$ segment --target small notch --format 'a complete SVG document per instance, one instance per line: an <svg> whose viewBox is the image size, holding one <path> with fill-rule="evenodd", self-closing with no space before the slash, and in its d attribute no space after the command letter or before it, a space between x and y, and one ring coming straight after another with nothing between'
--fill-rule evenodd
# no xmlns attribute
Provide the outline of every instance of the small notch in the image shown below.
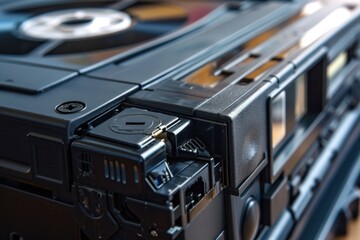
<svg viewBox="0 0 360 240"><path fill-rule="evenodd" d="M142 126L146 124L145 122L127 122L124 124L129 125L141 126L140 125Z"/></svg>

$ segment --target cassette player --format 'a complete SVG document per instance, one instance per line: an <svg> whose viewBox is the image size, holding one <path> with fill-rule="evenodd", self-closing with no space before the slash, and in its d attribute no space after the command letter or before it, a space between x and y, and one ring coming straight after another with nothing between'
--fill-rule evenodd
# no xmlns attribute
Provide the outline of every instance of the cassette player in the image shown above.
<svg viewBox="0 0 360 240"><path fill-rule="evenodd" d="M0 193L0 239L7 239L234 239L323 239L346 233L347 223L357 216L360 196L358 192L360 169L360 70L359 52L360 30L360 3L339 1L230 1L135 1L129 0L53 1L8 1L0 4Z"/></svg>

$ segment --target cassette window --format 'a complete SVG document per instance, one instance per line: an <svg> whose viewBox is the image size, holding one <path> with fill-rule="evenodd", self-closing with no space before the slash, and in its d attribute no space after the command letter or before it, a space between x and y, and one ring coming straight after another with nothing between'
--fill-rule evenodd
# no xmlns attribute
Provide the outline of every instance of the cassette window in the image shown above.
<svg viewBox="0 0 360 240"><path fill-rule="evenodd" d="M272 145L273 149L283 140L286 134L286 95L285 91L283 91L275 97L272 101L271 105L272 115Z"/></svg>
<svg viewBox="0 0 360 240"><path fill-rule="evenodd" d="M271 104L272 146L276 155L283 150L294 135L298 134L304 131L300 129L307 129L311 124L313 120L319 113L323 107L322 99L324 94L321 90L325 80L325 76L322 75L322 70L326 61L322 60L301 74L293 78L290 84L289 84L279 93L272 97Z"/></svg>
<svg viewBox="0 0 360 240"><path fill-rule="evenodd" d="M325 104L326 65L326 51L320 51L310 56L315 58L306 62L307 66L301 69L301 73L290 77L270 96L269 107L270 115L269 119L272 132L269 136L269 141L273 140L269 147L272 158L272 177L276 178L280 176L282 170L291 171L303 157L301 146L305 145L309 146L316 143L316 136L309 133L320 123L316 120L322 114ZM285 103L280 104L281 100Z"/></svg>
<svg viewBox="0 0 360 240"><path fill-rule="evenodd" d="M328 66L327 71L327 75L328 81L330 81L340 72L342 68L346 65L348 57L348 53L346 52L341 52Z"/></svg>
<svg viewBox="0 0 360 240"><path fill-rule="evenodd" d="M296 121L297 121L301 120L304 115L306 114L307 110L307 76L304 74L299 77L298 78L295 83L295 115Z"/></svg>

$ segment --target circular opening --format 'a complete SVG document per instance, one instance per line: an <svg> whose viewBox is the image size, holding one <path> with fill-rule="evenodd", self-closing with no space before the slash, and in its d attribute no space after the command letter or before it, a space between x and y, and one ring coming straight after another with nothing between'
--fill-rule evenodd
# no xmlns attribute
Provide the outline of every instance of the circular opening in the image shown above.
<svg viewBox="0 0 360 240"><path fill-rule="evenodd" d="M73 19L65 21L62 23L61 24L61 25L66 26L76 26L88 24L92 22L93 20L93 18L86 18L82 19Z"/></svg>

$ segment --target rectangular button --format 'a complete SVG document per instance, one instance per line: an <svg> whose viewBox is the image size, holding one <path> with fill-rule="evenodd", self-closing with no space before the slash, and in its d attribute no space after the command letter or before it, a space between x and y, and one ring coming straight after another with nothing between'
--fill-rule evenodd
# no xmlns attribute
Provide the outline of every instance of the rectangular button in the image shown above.
<svg viewBox="0 0 360 240"><path fill-rule="evenodd" d="M263 224L268 225L273 225L281 213L286 207L288 203L289 196L287 183L286 179L283 179L274 189L271 186L269 192L265 193L264 197L262 199L262 216Z"/></svg>
<svg viewBox="0 0 360 240"><path fill-rule="evenodd" d="M0 79L0 89L12 90L13 91L34 94L38 93L65 81L77 75L76 72L67 71L58 69L42 67L28 65L17 63L10 63L0 62L0 69L2 69Z"/></svg>

